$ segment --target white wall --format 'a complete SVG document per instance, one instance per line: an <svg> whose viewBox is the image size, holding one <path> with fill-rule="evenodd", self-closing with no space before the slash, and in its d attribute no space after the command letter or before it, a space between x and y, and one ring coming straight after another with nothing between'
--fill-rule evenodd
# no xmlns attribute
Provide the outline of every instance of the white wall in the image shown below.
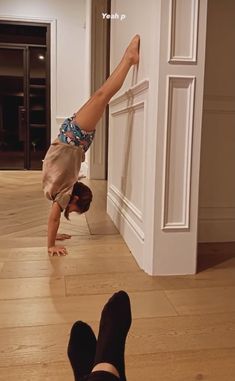
<svg viewBox="0 0 235 381"><path fill-rule="evenodd" d="M76 111L86 99L88 94L87 89L87 73L90 69L87 60L86 40L87 36L85 27L86 17L86 0L69 0L65 1L61 0L0 0L0 18L20 18L38 21L39 20L45 21L52 20L52 61L51 84L52 126L51 136L53 140L57 134L58 127L63 119Z"/></svg>
<svg viewBox="0 0 235 381"><path fill-rule="evenodd" d="M234 0L208 0L208 9L207 42L206 58L205 77L204 105L202 135L201 170L200 179L199 242L235 241L235 178L234 173L235 155L235 49L233 48L235 39L235 4Z"/></svg>

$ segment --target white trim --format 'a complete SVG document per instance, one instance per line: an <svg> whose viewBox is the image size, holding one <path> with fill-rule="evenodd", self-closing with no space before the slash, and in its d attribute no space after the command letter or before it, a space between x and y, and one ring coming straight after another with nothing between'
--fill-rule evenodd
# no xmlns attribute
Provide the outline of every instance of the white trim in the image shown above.
<svg viewBox="0 0 235 381"><path fill-rule="evenodd" d="M146 195L145 182L142 184L143 188L140 194L140 203L137 208L122 192L123 191L112 184L114 175L116 174L109 171L108 191L107 200L107 211L123 237L140 267L143 268L145 239L144 212L145 214L144 203ZM139 170L145 177L147 154L147 109L147 91L149 88L149 80L146 79L133 86L118 96L110 102L110 128L111 130L109 136L110 141L109 148L109 156L110 154L113 140L112 127L115 121L114 118L118 118L122 116L134 115L135 111L140 112L141 124L141 130L143 145L141 167Z"/></svg>
<svg viewBox="0 0 235 381"><path fill-rule="evenodd" d="M92 3L91 5L92 0L86 0L85 3L86 15L85 28L86 32L85 59L86 64L85 67L85 98L89 100L91 93L91 23ZM86 177L90 178L91 170L90 171L91 165L91 156L90 151L89 149L85 157L85 162L83 163L85 171L86 169Z"/></svg>
<svg viewBox="0 0 235 381"><path fill-rule="evenodd" d="M109 188L110 192L108 193L113 192L115 196L117 196L119 202L118 203L120 207L121 203L124 203L127 207L140 221L141 222L143 222L143 215L141 211L123 195L114 185L111 185Z"/></svg>
<svg viewBox="0 0 235 381"><path fill-rule="evenodd" d="M168 75L167 78L166 105L165 127L164 150L163 158L164 156L163 169L163 189L162 196L163 194L162 207L162 221L161 225L162 230L180 230L187 231L190 227L190 197L191 169L192 147L193 123L194 100L195 90L195 76L178 76ZM172 106L172 95L173 85L178 79L180 80L184 79L188 84L187 118L186 123L188 128L185 128L186 132L185 147L185 165L183 185L183 189L184 189L182 198L183 202L182 209L182 221L177 221L167 222L167 216L169 207L168 203L169 185L169 175L170 159L169 144L171 133L171 123L170 125Z"/></svg>
<svg viewBox="0 0 235 381"><path fill-rule="evenodd" d="M144 108L145 104L145 101L140 101L142 102L139 102L129 106L126 106L116 111L112 112L111 113L112 116L116 116L127 113L128 112L136 111L136 110Z"/></svg>
<svg viewBox="0 0 235 381"><path fill-rule="evenodd" d="M197 52L198 28L199 6L199 0L191 0L192 4L192 8L191 21L190 23L191 27L190 34L191 40L191 44L189 48L190 54L188 55L183 55L179 56L175 55L175 40L176 32L175 28L176 18L176 4L177 0L170 0L170 18L169 16L170 24L170 28L168 44L168 62L173 64L178 63L184 64L185 63L189 64L190 63L196 63L197 59Z"/></svg>
<svg viewBox="0 0 235 381"><path fill-rule="evenodd" d="M137 228L137 233L134 228L138 225L133 224L133 220L130 219L127 215L122 213L124 211L120 211L117 205L112 201L109 196L107 199L107 211L116 226L120 232L120 233L126 242L128 246L134 257L141 269L143 269L144 249L145 241L140 237L143 236L143 232Z"/></svg>
<svg viewBox="0 0 235 381"><path fill-rule="evenodd" d="M112 99L109 103L110 106L113 106L117 104L121 103L134 97L135 96L140 94L145 91L149 88L149 81L150 80L146 79L142 81L138 83L138 84L131 87L126 91L122 93L118 96Z"/></svg>
<svg viewBox="0 0 235 381"><path fill-rule="evenodd" d="M119 96L114 99L110 104L110 116L115 117L127 113L135 112L137 110L143 109L144 114L143 117L144 122L143 123L143 140L144 144L143 155L143 171L145 171L146 165L146 159L147 137L147 118L146 114L147 114L146 108L147 104L146 99L133 104L134 97L145 92L149 87L149 80L146 79L133 86ZM111 111L112 107L124 102L128 104L115 111ZM141 197L141 204L144 208L144 199L145 191L144 188ZM143 220L142 214L140 211L136 213L141 215L141 223ZM137 211L139 210L135 207L134 207Z"/></svg>
<svg viewBox="0 0 235 381"><path fill-rule="evenodd" d="M56 122L59 124L62 124L67 117L68 119L68 116L63 116L65 117L61 116L57 116L56 118Z"/></svg>
<svg viewBox="0 0 235 381"><path fill-rule="evenodd" d="M116 117L123 114L128 113L134 112L137 110L143 109L144 116L143 117L144 121L143 130L143 141L145 142L143 152L143 171L145 171L146 161L146 143L147 145L146 137L147 133L146 132L147 128L146 127L146 110L145 105L146 107L146 100L139 102L129 106L126 106L116 111L112 112L110 112L110 114L112 117ZM143 208L144 202L144 197L145 191L144 188L141 197L141 204ZM136 214L139 215L141 214L141 221L143 221L142 215L140 211ZM138 211L138 210L135 206L134 208ZM123 98L124 97L120 98L123 99Z"/></svg>
<svg viewBox="0 0 235 381"><path fill-rule="evenodd" d="M31 22L46 23L50 24L50 96L51 118L51 133L53 130L53 126L56 121L57 103L57 59L56 61L57 55L57 42L56 38L57 32L57 22L56 18L49 18L21 16L20 17L16 16L6 15L0 15L0 20L9 21Z"/></svg>
<svg viewBox="0 0 235 381"><path fill-rule="evenodd" d="M118 212L131 227L132 229L141 241L144 242L144 233L140 228L130 216L125 209L120 206L120 205L110 192L108 192L107 197L112 203L115 207Z"/></svg>

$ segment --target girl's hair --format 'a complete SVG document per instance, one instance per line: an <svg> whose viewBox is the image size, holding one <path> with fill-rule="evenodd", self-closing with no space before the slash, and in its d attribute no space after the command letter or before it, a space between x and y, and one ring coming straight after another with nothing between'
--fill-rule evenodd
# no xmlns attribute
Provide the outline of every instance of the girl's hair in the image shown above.
<svg viewBox="0 0 235 381"><path fill-rule="evenodd" d="M87 186L81 182L76 182L73 187L72 194L70 199L70 203L71 202L74 196L79 196L79 198L76 203L76 205L78 208L81 214L85 212L89 209L90 205L91 202L93 197L91 189ZM69 219L68 206L65 210L64 215L66 219Z"/></svg>

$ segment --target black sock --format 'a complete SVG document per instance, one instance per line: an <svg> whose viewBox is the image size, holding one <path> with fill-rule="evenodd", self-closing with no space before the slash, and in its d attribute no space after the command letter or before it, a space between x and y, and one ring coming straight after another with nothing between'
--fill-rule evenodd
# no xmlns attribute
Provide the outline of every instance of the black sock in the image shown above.
<svg viewBox="0 0 235 381"><path fill-rule="evenodd" d="M104 307L101 316L97 346L94 365L105 362L113 365L117 370L120 376L121 381L126 381L124 355L126 338L131 324L131 310L129 296L124 291L120 291L114 294Z"/></svg>
<svg viewBox="0 0 235 381"><path fill-rule="evenodd" d="M96 339L95 335L93 331L89 325L81 321L76 321L71 330L70 337L68 345L67 353L74 373L75 380L78 381L82 379L82 377L90 373L93 368L96 349Z"/></svg>

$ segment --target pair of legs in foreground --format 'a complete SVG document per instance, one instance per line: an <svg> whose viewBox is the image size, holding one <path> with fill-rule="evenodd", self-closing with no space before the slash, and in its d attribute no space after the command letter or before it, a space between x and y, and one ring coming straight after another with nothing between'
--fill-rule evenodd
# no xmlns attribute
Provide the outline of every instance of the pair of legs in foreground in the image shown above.
<svg viewBox="0 0 235 381"><path fill-rule="evenodd" d="M112 296L106 304L103 309L101 316L98 337L97 341L94 333L89 325L81 321L77 321L72 327L68 347L68 356L74 373L75 381L126 381L124 357L125 345L126 338L131 324L131 310L129 296L123 291L119 291Z"/></svg>

